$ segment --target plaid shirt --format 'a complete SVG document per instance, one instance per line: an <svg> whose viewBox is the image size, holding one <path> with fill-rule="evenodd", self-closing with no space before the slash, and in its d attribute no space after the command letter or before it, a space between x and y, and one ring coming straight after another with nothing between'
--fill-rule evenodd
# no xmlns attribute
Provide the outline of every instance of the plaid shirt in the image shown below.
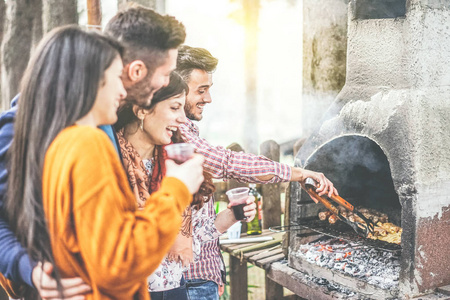
<svg viewBox="0 0 450 300"><path fill-rule="evenodd" d="M197 279L201 279L213 281L219 285L223 285L223 281L221 275L221 270L225 270L225 268L221 254L219 245L217 237L216 239L205 242L201 244L200 255L197 256L184 273L185 280ZM207 204L208 217L215 219L216 215L214 207L214 199L211 199Z"/></svg>
<svg viewBox="0 0 450 300"><path fill-rule="evenodd" d="M291 176L291 167L285 164L278 163L271 160L264 156L259 156L249 153L239 152L235 152L220 146L211 146L206 140L199 137L199 131L197 126L189 119L187 122L179 127L182 137L185 142L193 145L197 153L201 154L205 157L204 170L211 174L214 178L226 180L233 179L240 182L251 183L269 183L286 182L290 180ZM270 181L261 181L256 177L265 175L274 175Z"/></svg>
<svg viewBox="0 0 450 300"><path fill-rule="evenodd" d="M286 182L290 180L291 176L291 169L288 165L275 162L263 156L259 156L249 153L231 151L220 146L216 147L210 145L206 140L199 137L199 129L190 119L187 122L179 127L182 137L185 142L193 145L197 153L201 153L205 157L204 170L213 175L213 178L226 180L233 179L240 182L251 183L269 183ZM220 285L224 285L221 275L221 270L225 270L224 265L219 246L218 239L211 241L202 244L200 256L190 266L184 275L187 280L196 279L210 280L215 282ZM214 208L213 201L208 201L208 208L209 216L215 219L216 215ZM256 176L274 175L270 181L261 181Z"/></svg>

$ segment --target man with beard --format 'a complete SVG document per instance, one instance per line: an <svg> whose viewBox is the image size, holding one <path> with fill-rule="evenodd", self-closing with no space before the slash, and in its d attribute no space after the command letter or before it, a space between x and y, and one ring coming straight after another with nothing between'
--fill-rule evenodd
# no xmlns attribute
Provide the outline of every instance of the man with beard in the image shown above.
<svg viewBox="0 0 450 300"><path fill-rule="evenodd" d="M152 10L142 7L134 6L118 13L112 18L106 27L105 33L120 40L125 47L126 51L123 61L124 65L122 76L124 86L127 92L127 98L119 105L123 106L129 103L134 103L145 107L150 105L153 94L169 82L170 73L175 69L178 47L185 39L185 27L173 17L160 15ZM7 224L6 218L1 210L0 221L0 273L18 285L25 284L32 288L36 288L43 299L60 299L60 295L56 287L56 282L52 277L53 266L49 262L38 263L31 261L26 251L17 240ZM8 175L7 170L7 152L11 144L13 133L13 123L19 101L19 95L12 102L12 108L0 115L0 208L5 194ZM90 288L80 278L62 279L65 299L84 299L83 295L89 292ZM103 129L114 142L117 150L117 140L112 126L104 126Z"/></svg>
<svg viewBox="0 0 450 300"><path fill-rule="evenodd" d="M317 191L320 195L326 194L330 196L337 193L333 185L323 174L275 162L263 156L258 156L250 153L236 152L217 146L210 145L206 140L199 137L199 129L192 121L200 121L203 117L203 113L205 105L212 102L211 96L209 91L212 85L212 73L216 68L218 61L207 50L200 48L195 48L183 45L179 49L176 71L181 75L189 87L189 92L186 98L185 112L188 119L187 123L180 126L180 131L184 141L193 145L197 152L205 156L204 170L212 174L214 178L226 180L233 179L240 182L253 183L270 183L296 181L303 185L305 179L309 177L314 179L320 185ZM190 265L185 275L189 295L191 299L216 300L223 293L224 285L224 266L219 247L218 239L202 244L200 258ZM212 201L208 201L209 217L215 218L215 212Z"/></svg>

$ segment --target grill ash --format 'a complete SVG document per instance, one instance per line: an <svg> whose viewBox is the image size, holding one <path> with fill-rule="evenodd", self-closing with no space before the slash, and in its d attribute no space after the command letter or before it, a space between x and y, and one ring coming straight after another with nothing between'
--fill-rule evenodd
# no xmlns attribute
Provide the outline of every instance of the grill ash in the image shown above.
<svg viewBox="0 0 450 300"><path fill-rule="evenodd" d="M398 287L400 267L399 258L395 253L372 248L334 238L327 238L306 244L301 245L295 256L304 258L307 261L322 267L326 267L357 278L368 283L384 289L389 289L393 287Z"/></svg>

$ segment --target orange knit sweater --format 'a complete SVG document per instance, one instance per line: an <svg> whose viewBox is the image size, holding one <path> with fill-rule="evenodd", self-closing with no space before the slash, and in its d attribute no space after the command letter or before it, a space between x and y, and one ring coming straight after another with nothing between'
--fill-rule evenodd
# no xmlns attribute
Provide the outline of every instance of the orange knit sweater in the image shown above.
<svg viewBox="0 0 450 300"><path fill-rule="evenodd" d="M63 277L79 276L92 287L93 291L87 299L149 299L146 283L146 278L156 269L176 238L181 222L181 213L193 198L184 184L176 178L165 178L162 182L160 190L151 195L144 210L138 211L135 199L118 156L106 134L99 129L85 126L72 126L62 131L53 142L46 153L43 177L43 200L56 264Z"/></svg>

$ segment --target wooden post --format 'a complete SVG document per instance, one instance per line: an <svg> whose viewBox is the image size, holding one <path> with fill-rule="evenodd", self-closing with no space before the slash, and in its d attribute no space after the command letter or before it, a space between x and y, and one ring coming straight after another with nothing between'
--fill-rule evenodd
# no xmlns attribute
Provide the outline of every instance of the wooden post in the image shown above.
<svg viewBox="0 0 450 300"><path fill-rule="evenodd" d="M247 263L245 262L241 264L240 260L230 254L229 258L230 282L230 300L248 300L248 284L247 267Z"/></svg>
<svg viewBox="0 0 450 300"><path fill-rule="evenodd" d="M283 299L283 287L269 278L268 275L269 270L265 270L265 300L278 300Z"/></svg>
<svg viewBox="0 0 450 300"><path fill-rule="evenodd" d="M261 186L261 188L263 199L262 207L263 217L263 230L273 226L279 226L281 222L281 215L280 192L280 184L276 183L274 184L265 184ZM260 153L265 156L274 161L279 162L280 156L280 148L278 144L273 140L269 140L261 144L260 149Z"/></svg>
<svg viewBox="0 0 450 300"><path fill-rule="evenodd" d="M101 4L100 0L87 0L87 13L88 23L87 27L96 29L101 30L102 15Z"/></svg>
<svg viewBox="0 0 450 300"><path fill-rule="evenodd" d="M284 220L284 224L280 225L289 226L290 224L290 198L291 184L290 182L286 190L285 197L285 207ZM283 253L286 258L288 255L288 251L290 236L289 227L286 227L288 231L284 233L282 245Z"/></svg>

